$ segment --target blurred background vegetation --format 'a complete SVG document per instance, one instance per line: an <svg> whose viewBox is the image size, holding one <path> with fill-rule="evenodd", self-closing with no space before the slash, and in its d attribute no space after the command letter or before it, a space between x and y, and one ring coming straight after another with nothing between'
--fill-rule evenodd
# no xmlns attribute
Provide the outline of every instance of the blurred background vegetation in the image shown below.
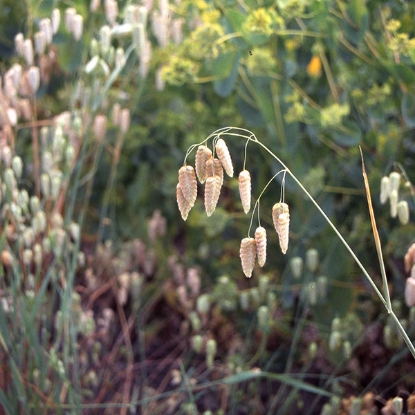
<svg viewBox="0 0 415 415"><path fill-rule="evenodd" d="M250 281L244 277L240 266L239 243L247 235L251 217L242 213L237 178L226 179L215 214L207 219L201 193L186 223L181 219L176 200L177 173L190 146L202 142L213 130L228 126L248 128L287 164L337 226L380 287L381 279L363 185L359 146L363 149L394 307L410 335L414 335L415 312L403 301L407 276L402 260L414 238L413 219L403 226L379 200L381 178L395 171L402 173L400 198L414 211L411 180L415 173L415 3L392 0L247 0L73 1L3 0L0 9L0 73L2 77L0 124L2 203L1 236L2 264L0 322L0 402L4 413L270 414L367 413L392 413L413 413L414 362L372 289L324 219L288 176L285 183L285 199L291 208L290 243L286 256L281 254L272 224L271 207L280 200L281 175L277 176L260 200L261 225L268 229L268 259L264 268L256 268ZM254 200L281 166L259 147L249 143L245 167L251 172ZM60 11L60 26L31 59L16 47L18 34L35 42L57 16ZM244 168L245 140L226 138L237 174ZM39 68L40 87L31 90L30 68ZM36 229L39 210L45 213L46 225ZM54 191L46 192L42 183L49 180ZM19 173L15 156L21 159L24 169Z"/></svg>

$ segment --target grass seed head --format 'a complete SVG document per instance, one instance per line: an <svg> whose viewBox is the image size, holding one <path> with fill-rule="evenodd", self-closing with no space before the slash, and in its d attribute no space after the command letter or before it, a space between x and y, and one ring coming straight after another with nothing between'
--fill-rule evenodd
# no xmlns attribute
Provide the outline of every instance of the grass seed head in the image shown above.
<svg viewBox="0 0 415 415"><path fill-rule="evenodd" d="M380 199L381 204L385 204L388 198L389 198L390 190L390 180L388 176L384 176L381 180Z"/></svg>
<svg viewBox="0 0 415 415"><path fill-rule="evenodd" d="M245 215L249 212L251 204L251 177L249 171L245 170L244 170L240 172L238 180L239 182L239 191L242 204Z"/></svg>
<svg viewBox="0 0 415 415"><path fill-rule="evenodd" d="M406 279L405 292L405 301L407 306L410 307L415 306L415 279L411 277L410 277Z"/></svg>
<svg viewBox="0 0 415 415"><path fill-rule="evenodd" d="M272 213L273 223L279 238L280 246L283 254L285 254L288 248L289 234L289 225L290 221L289 208L287 204L279 202L274 205L272 209Z"/></svg>
<svg viewBox="0 0 415 415"><path fill-rule="evenodd" d="M222 187L221 178L215 174L214 176L208 177L205 183L205 195L204 199L206 212L208 217L212 215L216 208L217 203L220 195L221 185Z"/></svg>
<svg viewBox="0 0 415 415"><path fill-rule="evenodd" d="M200 183L204 183L205 181L208 176L206 170L206 161L212 159L212 153L210 149L206 146L202 145L197 148L198 149L196 153L195 162L196 173Z"/></svg>
<svg viewBox="0 0 415 415"><path fill-rule="evenodd" d="M250 278L252 276L252 272L255 265L256 251L257 251L256 247L256 243L254 238L245 238L241 240L240 251L240 255L242 267L244 273L246 277Z"/></svg>
<svg viewBox="0 0 415 415"><path fill-rule="evenodd" d="M266 255L267 239L266 232L265 228L261 227L258 227L255 232L255 237L256 247L257 251L258 263L260 267L263 267L266 261Z"/></svg>
<svg viewBox="0 0 415 415"><path fill-rule="evenodd" d="M228 175L228 176L233 177L234 171L231 157L229 151L229 150L225 142L221 137L217 142L215 147L217 155L223 166L223 167Z"/></svg>
<svg viewBox="0 0 415 415"><path fill-rule="evenodd" d="M192 166L187 165L180 168L179 173L179 183L183 193L184 197L190 206L193 207L197 196L197 182L195 172Z"/></svg>
<svg viewBox="0 0 415 415"><path fill-rule="evenodd" d="M399 220L400 221L402 225L406 225L409 221L409 207L407 201L403 200L402 200L398 202L397 207L397 212Z"/></svg>
<svg viewBox="0 0 415 415"><path fill-rule="evenodd" d="M176 189L176 194L178 206L182 216L183 220L186 220L191 209L190 205L185 198L181 187L180 184L177 184Z"/></svg>

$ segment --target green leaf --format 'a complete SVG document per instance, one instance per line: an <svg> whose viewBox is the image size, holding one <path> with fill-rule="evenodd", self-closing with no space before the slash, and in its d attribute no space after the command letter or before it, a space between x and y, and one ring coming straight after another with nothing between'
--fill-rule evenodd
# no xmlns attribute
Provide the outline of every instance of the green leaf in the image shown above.
<svg viewBox="0 0 415 415"><path fill-rule="evenodd" d="M239 59L240 55L232 52L218 57L214 64L213 71L214 75L226 77L225 79L217 80L213 82L213 86L215 91L219 96L224 97L230 95L234 88L238 74Z"/></svg>
<svg viewBox="0 0 415 415"><path fill-rule="evenodd" d="M362 137L362 133L359 127L355 124L351 122L344 122L341 127L336 129L330 130L332 137L336 144L347 147L355 146L360 144Z"/></svg>
<svg viewBox="0 0 415 415"><path fill-rule="evenodd" d="M401 108L402 108L402 113L404 120L408 127L413 128L415 127L415 97L413 94L407 93L403 96Z"/></svg>
<svg viewBox="0 0 415 415"><path fill-rule="evenodd" d="M231 26L235 32L239 32L242 30L242 26L246 19L246 15L242 13L232 9L225 9L225 14Z"/></svg>

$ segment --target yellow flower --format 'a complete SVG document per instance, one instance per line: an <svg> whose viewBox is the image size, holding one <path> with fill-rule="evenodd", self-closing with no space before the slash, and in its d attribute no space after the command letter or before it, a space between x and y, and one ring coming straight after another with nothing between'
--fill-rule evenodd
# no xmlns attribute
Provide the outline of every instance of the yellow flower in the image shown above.
<svg viewBox="0 0 415 415"><path fill-rule="evenodd" d="M314 78L318 78L321 76L322 72L322 64L320 58L317 56L313 56L307 66L307 71L308 75Z"/></svg>

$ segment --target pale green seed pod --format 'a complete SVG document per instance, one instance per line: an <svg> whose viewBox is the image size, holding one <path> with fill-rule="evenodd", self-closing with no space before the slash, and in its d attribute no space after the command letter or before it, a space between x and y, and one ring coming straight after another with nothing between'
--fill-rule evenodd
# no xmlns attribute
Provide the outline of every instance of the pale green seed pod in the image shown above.
<svg viewBox="0 0 415 415"><path fill-rule="evenodd" d="M45 254L49 254L51 251L51 242L49 237L44 237L42 241L42 247L43 251Z"/></svg>
<svg viewBox="0 0 415 415"><path fill-rule="evenodd" d="M23 164L22 159L18 156L14 156L12 160L12 168L14 172L17 179L20 179L22 175L23 169Z"/></svg>
<svg viewBox="0 0 415 415"><path fill-rule="evenodd" d="M23 232L22 237L24 245L26 248L30 248L33 245L34 241L34 232L32 228L31 227L27 227Z"/></svg>
<svg viewBox="0 0 415 415"><path fill-rule="evenodd" d="M314 282L307 284L307 297L309 305L314 306L317 304L318 296L317 288L315 283Z"/></svg>
<svg viewBox="0 0 415 415"><path fill-rule="evenodd" d="M269 284L269 280L268 276L264 275L260 277L258 286L259 292L261 298L266 298L267 292L268 294Z"/></svg>
<svg viewBox="0 0 415 415"><path fill-rule="evenodd" d="M401 178L401 174L397 172L391 172L389 176L390 182L390 191L396 190L397 193L399 193L400 182Z"/></svg>
<svg viewBox="0 0 415 415"><path fill-rule="evenodd" d="M27 268L28 267L29 267L33 259L33 253L31 249L25 249L23 252L23 261Z"/></svg>
<svg viewBox="0 0 415 415"><path fill-rule="evenodd" d="M319 257L318 250L313 248L306 250L306 266L309 271L313 273L317 271L319 264Z"/></svg>
<svg viewBox="0 0 415 415"><path fill-rule="evenodd" d="M72 238L75 243L77 243L80 239L81 232L80 227L80 225L74 222L71 222L69 226L69 231Z"/></svg>
<svg viewBox="0 0 415 415"><path fill-rule="evenodd" d="M249 307L249 293L246 291L244 291L240 293L239 299L239 303L242 310L247 311ZM415 307L414 308L415 310Z"/></svg>
<svg viewBox="0 0 415 415"><path fill-rule="evenodd" d="M292 257L290 261L290 268L294 278L297 279L301 278L302 273L303 269L303 260L301 257L297 256L293 257Z"/></svg>
<svg viewBox="0 0 415 415"><path fill-rule="evenodd" d="M53 200L57 199L61 191L62 187L62 176L63 178L62 172L58 171L54 171L51 175L50 184L50 194Z"/></svg>
<svg viewBox="0 0 415 415"><path fill-rule="evenodd" d="M192 330L196 332L200 331L201 327L201 321L199 317L195 311L191 311L189 314L189 318L192 328Z"/></svg>
<svg viewBox="0 0 415 415"><path fill-rule="evenodd" d="M39 211L40 207L40 202L38 197L36 196L32 196L29 203L30 205L30 209L32 213L32 214L36 214Z"/></svg>
<svg viewBox="0 0 415 415"><path fill-rule="evenodd" d="M390 214L392 218L395 218L397 215L398 194L398 193L396 189L393 189L390 194L390 198L389 196L390 202Z"/></svg>
<svg viewBox="0 0 415 415"><path fill-rule="evenodd" d="M36 93L39 88L40 84L40 71L38 67L36 66L31 66L28 70L28 77L27 75L28 82L30 89L33 94Z"/></svg>
<svg viewBox="0 0 415 415"><path fill-rule="evenodd" d="M331 331L340 331L342 323L341 324L341 319L337 317L335 317L332 321L331 327Z"/></svg>
<svg viewBox="0 0 415 415"><path fill-rule="evenodd" d="M209 313L210 307L210 298L208 294L201 294L197 299L196 304L196 308L199 313L203 315L205 315Z"/></svg>
<svg viewBox="0 0 415 415"><path fill-rule="evenodd" d="M196 353L200 353L202 351L203 347L203 338L201 335L197 334L197 335L192 336L191 340L191 344L192 348Z"/></svg>
<svg viewBox="0 0 415 415"><path fill-rule="evenodd" d="M346 359L350 359L352 354L352 349L350 341L347 340L343 342L343 354Z"/></svg>
<svg viewBox="0 0 415 415"><path fill-rule="evenodd" d="M75 155L75 148L70 144L69 143L65 150L65 159L67 167L70 167L71 164L74 159Z"/></svg>
<svg viewBox="0 0 415 415"><path fill-rule="evenodd" d="M60 11L58 8L54 8L51 15L51 21L52 33L55 34L58 32L60 24L61 16Z"/></svg>
<svg viewBox="0 0 415 415"><path fill-rule="evenodd" d="M340 332L338 331L332 331L329 338L329 347L330 351L334 351L339 350L342 346L342 336Z"/></svg>
<svg viewBox="0 0 415 415"><path fill-rule="evenodd" d="M395 334L392 328L389 324L388 324L384 326L383 333L383 339L384 343L387 348L392 348L393 346L395 335Z"/></svg>
<svg viewBox="0 0 415 415"><path fill-rule="evenodd" d="M397 213L399 220L402 225L406 225L409 221L409 207L407 201L403 200L402 200L398 202L397 207Z"/></svg>
<svg viewBox="0 0 415 415"><path fill-rule="evenodd" d="M362 402L361 398L357 397L353 397L350 406L349 414L352 415L360 415L362 406Z"/></svg>
<svg viewBox="0 0 415 415"><path fill-rule="evenodd" d="M213 365L213 361L217 351L217 344L215 340L213 339L209 339L206 343L206 359L208 368L211 368Z"/></svg>
<svg viewBox="0 0 415 415"><path fill-rule="evenodd" d="M145 48L146 37L145 28L143 24L141 23L137 23L133 28L133 34L132 38L134 47L135 47L135 51L138 57L140 57L142 53Z"/></svg>
<svg viewBox="0 0 415 415"><path fill-rule="evenodd" d="M33 245L33 255L34 261L37 267L40 268L42 264L43 256L41 244L37 243Z"/></svg>
<svg viewBox="0 0 415 415"><path fill-rule="evenodd" d="M322 275L320 275L317 279L317 284L316 282L317 288L318 297L323 301L327 300L328 292L328 279L326 276Z"/></svg>
<svg viewBox="0 0 415 415"><path fill-rule="evenodd" d="M263 305L259 307L257 312L258 326L260 330L265 330L268 328L269 324L269 309L267 306Z"/></svg>
<svg viewBox="0 0 415 415"><path fill-rule="evenodd" d="M310 358L313 359L317 356L318 348L317 343L314 341L310 343L309 346L308 350Z"/></svg>
<svg viewBox="0 0 415 415"><path fill-rule="evenodd" d="M17 184L14 172L11 168L7 168L4 172L3 176L7 191L9 191L11 194L15 188L16 190L17 188Z"/></svg>
<svg viewBox="0 0 415 415"><path fill-rule="evenodd" d="M390 180L388 176L384 176L381 180L380 199L381 204L385 204L389 197L390 191Z"/></svg>
<svg viewBox="0 0 415 415"><path fill-rule="evenodd" d="M400 397L394 397L392 400L392 405L394 413L394 414L399 415L403 414L402 413L403 407L403 399Z"/></svg>
<svg viewBox="0 0 415 415"><path fill-rule="evenodd" d="M118 47L115 52L115 59L114 57L115 63L115 67L118 68L123 68L125 65L126 61L124 49L120 47Z"/></svg>
<svg viewBox="0 0 415 415"><path fill-rule="evenodd" d="M277 298L275 293L271 291L269 291L267 295L267 304L270 309L271 309L275 306L277 302Z"/></svg>
<svg viewBox="0 0 415 415"><path fill-rule="evenodd" d="M76 14L73 18L72 26L72 30L73 36L76 41L78 41L81 39L83 32L83 16L79 14Z"/></svg>

